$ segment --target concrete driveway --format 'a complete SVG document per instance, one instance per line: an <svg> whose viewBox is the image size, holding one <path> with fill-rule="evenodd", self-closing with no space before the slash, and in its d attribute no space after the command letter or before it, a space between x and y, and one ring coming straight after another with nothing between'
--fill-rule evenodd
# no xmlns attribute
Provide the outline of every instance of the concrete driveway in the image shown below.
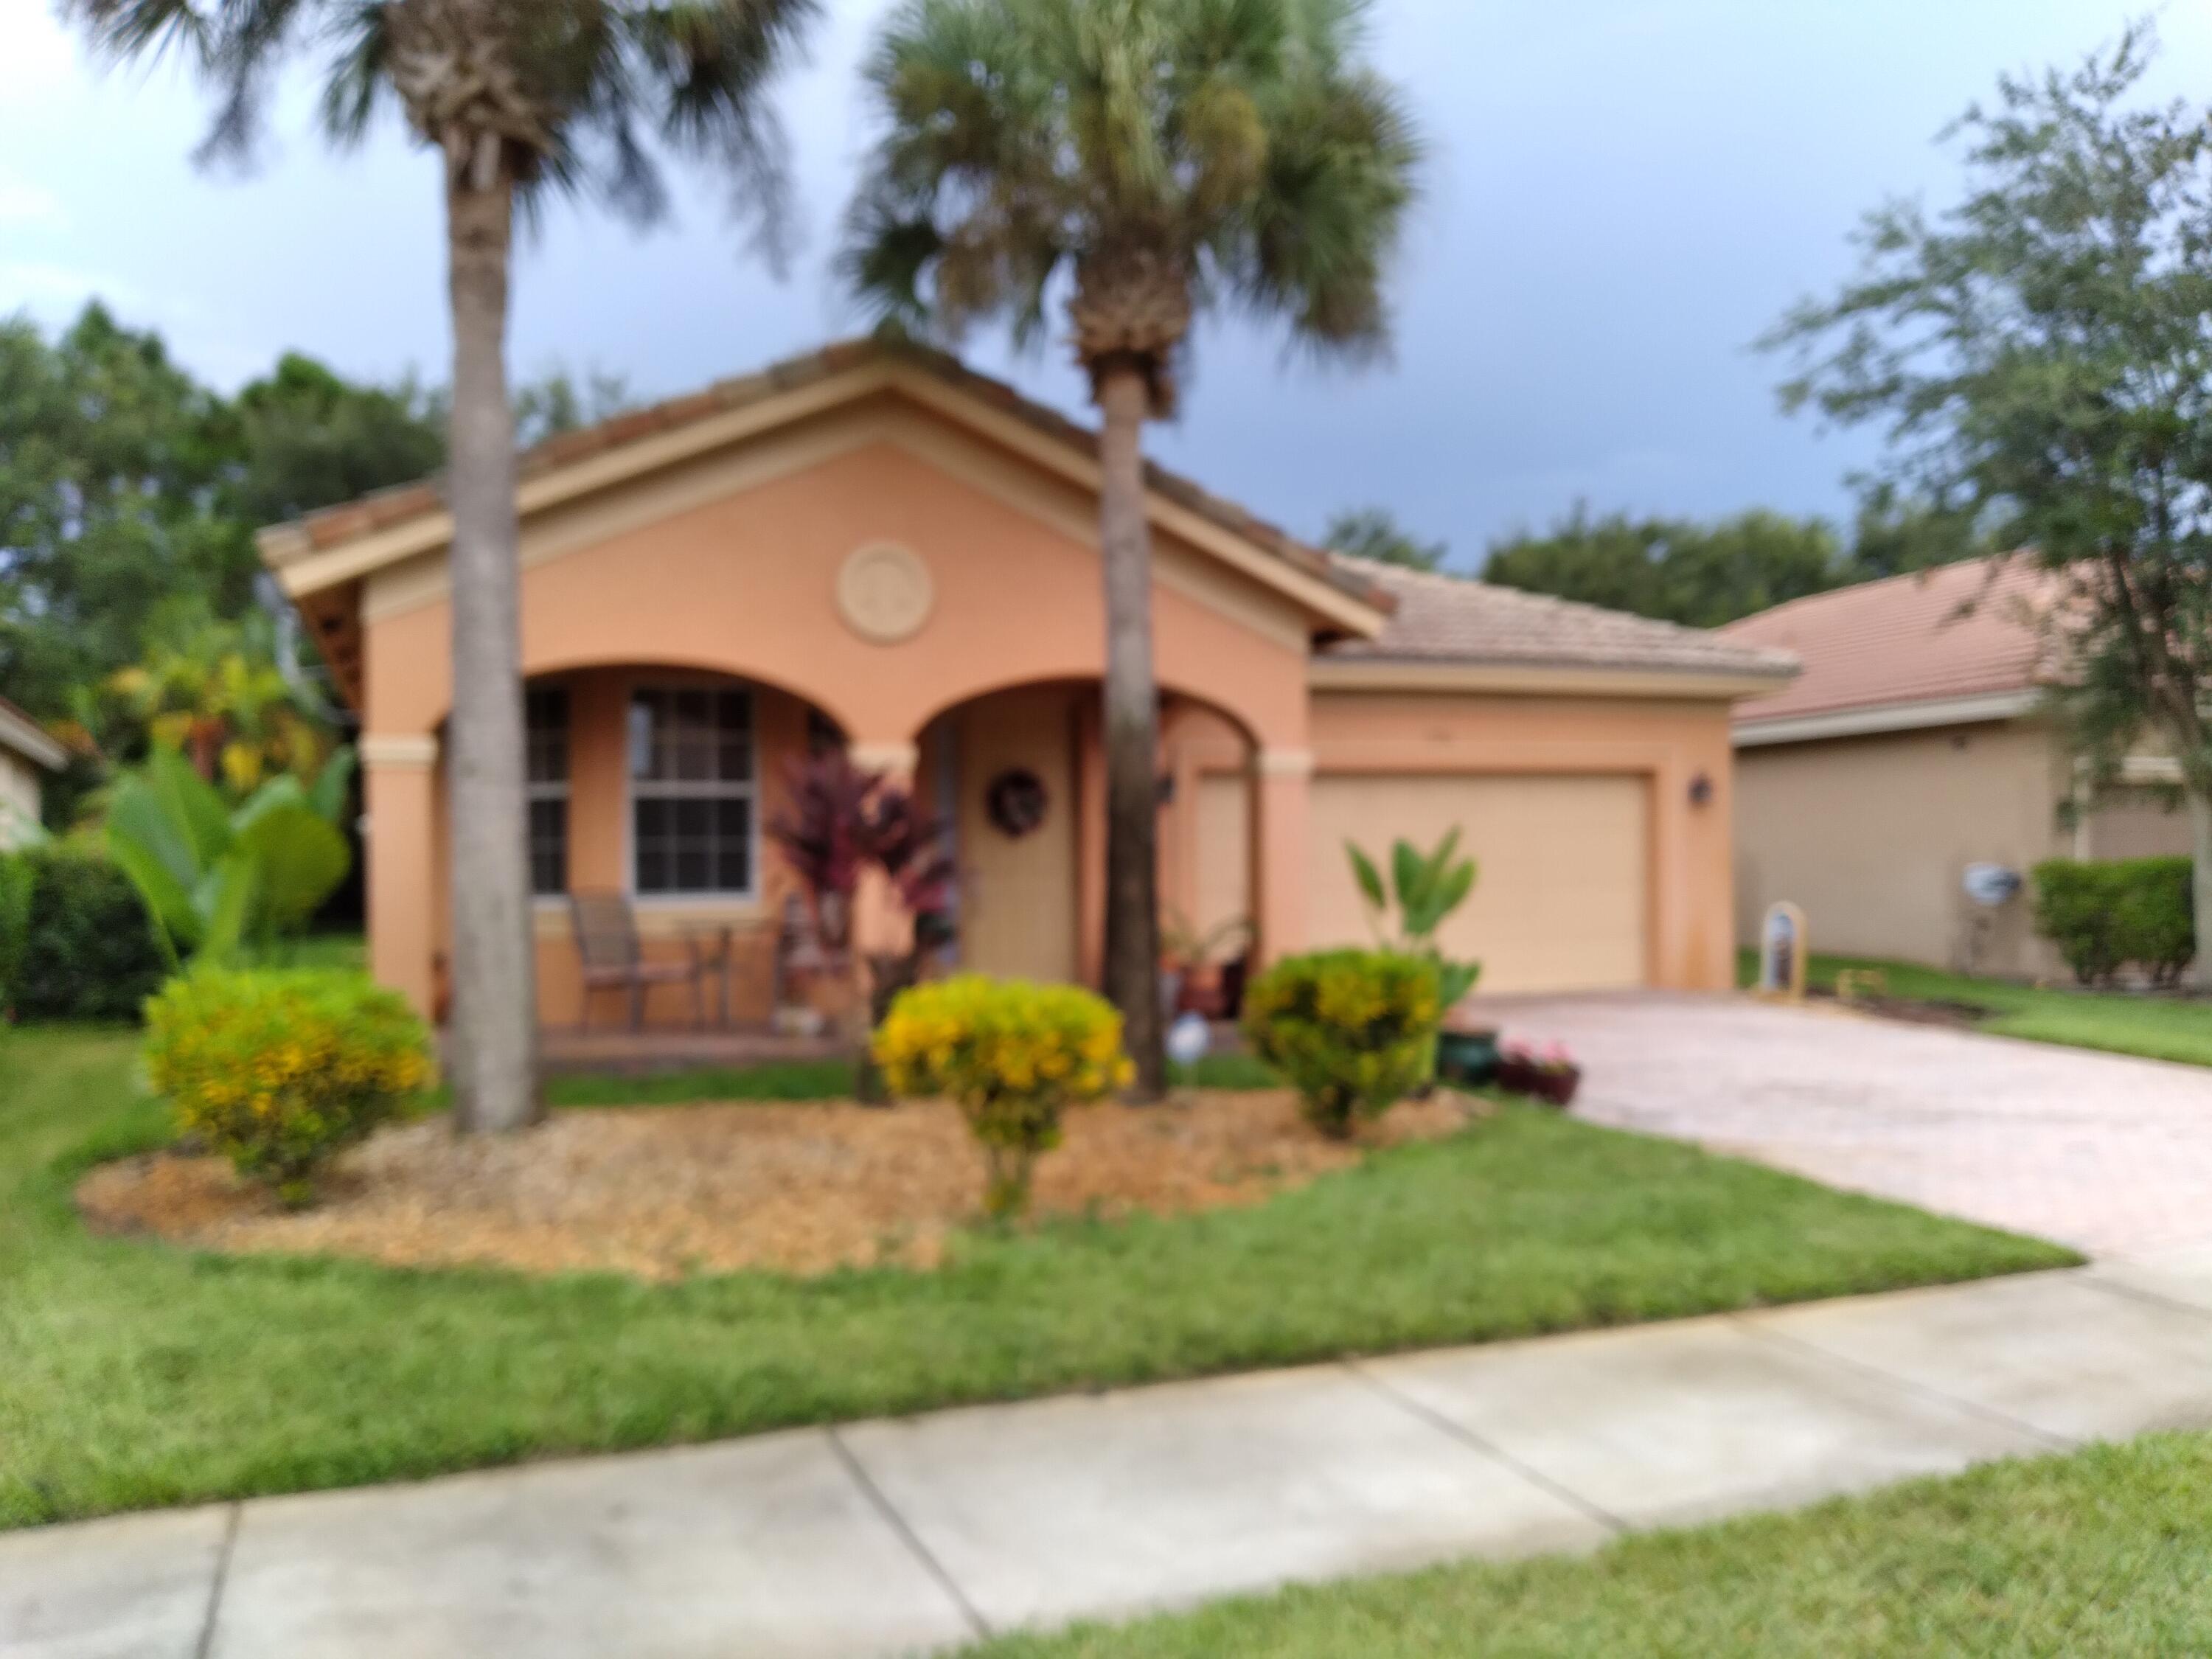
<svg viewBox="0 0 2212 1659"><path fill-rule="evenodd" d="M1576 1114L1594 1121L1681 1139L1849 1188L2064 1243L2095 1256L2142 1259L2212 1251L2212 1071L1874 1018L1829 1006L1779 1008L1746 998L1641 994L1491 1000L1487 1011L1510 1039L1565 1042L1586 1070Z"/></svg>

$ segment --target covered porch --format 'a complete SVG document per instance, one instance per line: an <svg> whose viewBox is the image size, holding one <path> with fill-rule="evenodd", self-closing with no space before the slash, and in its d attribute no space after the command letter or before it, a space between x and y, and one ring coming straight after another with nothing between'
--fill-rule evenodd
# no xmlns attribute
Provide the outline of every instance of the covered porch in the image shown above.
<svg viewBox="0 0 2212 1659"><path fill-rule="evenodd" d="M922 811L940 823L955 868L945 969L1097 984L1103 962L1105 799L1099 683L1059 677L988 690L927 714L902 744L855 743L836 716L804 695L763 678L639 662L538 673L526 683L528 785L538 1000L546 1060L554 1069L647 1070L820 1058L834 1053L850 975L819 970L806 896L767 830L788 808L793 774L810 757L836 751L911 790ZM1267 930L1268 848L1303 866L1304 848L1288 844L1303 769L1265 770L1262 748L1238 718L1196 695L1171 690L1162 694L1158 811L1162 921L1171 935L1213 937L1219 959L1254 951ZM370 750L372 956L379 976L402 985L428 949L427 1007L442 1020L448 1011L448 817L442 744L434 738L412 750ZM630 987L586 974L607 945L585 937L611 910L623 918L651 981ZM409 850L402 808L420 813L427 879L392 868ZM426 938L414 908L375 909L379 896L411 890L429 898ZM1284 940L1290 924L1279 903L1273 933Z"/></svg>

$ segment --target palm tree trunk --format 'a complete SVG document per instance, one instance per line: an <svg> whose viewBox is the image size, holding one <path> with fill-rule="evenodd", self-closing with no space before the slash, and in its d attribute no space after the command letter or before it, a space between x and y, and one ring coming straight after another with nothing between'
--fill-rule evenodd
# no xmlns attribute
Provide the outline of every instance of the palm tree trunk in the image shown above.
<svg viewBox="0 0 2212 1659"><path fill-rule="evenodd" d="M1106 895L1104 989L1124 1018L1126 1047L1136 1070L1132 1097L1146 1102L1162 1098L1166 1084L1159 979L1160 951L1156 862L1157 823L1158 705L1152 659L1151 548L1144 500L1142 432L1151 404L1146 380L1135 364L1105 368L1096 383L1101 414L1101 524L1107 636L1103 696L1107 784Z"/></svg>
<svg viewBox="0 0 2212 1659"><path fill-rule="evenodd" d="M447 198L453 355L449 498L454 528L451 555L453 698L447 745L452 887L453 1035L451 1069L459 1126L472 1133L520 1129L539 1117L532 901L526 858L524 708L520 668L519 546L514 432L504 360L514 210L513 177L479 149L478 162L451 167Z"/></svg>

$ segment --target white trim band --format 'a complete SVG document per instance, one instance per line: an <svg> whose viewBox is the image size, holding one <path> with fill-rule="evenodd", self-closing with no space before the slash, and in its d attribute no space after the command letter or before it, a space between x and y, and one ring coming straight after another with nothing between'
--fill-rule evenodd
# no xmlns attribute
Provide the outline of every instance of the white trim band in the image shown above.
<svg viewBox="0 0 2212 1659"><path fill-rule="evenodd" d="M2033 713L2040 704L2042 694L2035 689L1946 699L1930 699L1790 717L1739 719L1731 734L1734 746L1741 748L2008 720Z"/></svg>
<svg viewBox="0 0 2212 1659"><path fill-rule="evenodd" d="M1316 757L1311 750L1262 749L1256 757L1256 769L1262 776L1285 776L1310 777L1316 769Z"/></svg>
<svg viewBox="0 0 2212 1659"><path fill-rule="evenodd" d="M430 769L437 764L440 750L438 739L434 736L413 734L366 734L359 739L357 747L363 767L376 769Z"/></svg>

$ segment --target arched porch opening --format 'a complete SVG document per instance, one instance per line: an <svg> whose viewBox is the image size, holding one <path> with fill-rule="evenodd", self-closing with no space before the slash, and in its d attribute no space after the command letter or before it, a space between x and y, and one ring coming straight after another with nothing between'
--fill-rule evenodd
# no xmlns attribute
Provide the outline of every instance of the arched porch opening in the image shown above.
<svg viewBox="0 0 2212 1659"><path fill-rule="evenodd" d="M627 991L587 988L574 899L617 896L625 902L647 965L688 968L696 957L712 964L698 978L663 978L642 988L640 1024L650 1032L711 1027L767 1030L781 1000L780 944L796 888L765 830L785 805L793 763L809 754L844 746L847 736L833 715L797 693L764 681L679 665L628 661L537 673L526 681L526 777L540 1024L550 1033L627 1027L632 1014ZM441 740L431 786L435 1001L442 1016L450 928L447 793Z"/></svg>
<svg viewBox="0 0 2212 1659"><path fill-rule="evenodd" d="M918 732L915 771L917 793L946 826L957 870L952 957L963 969L992 975L1097 984L1103 967L1105 778L1099 681L1073 678L1032 681L991 690L937 711ZM1212 937L1216 959L1241 954L1251 945L1260 905L1254 848L1260 744L1237 715L1181 690L1163 690L1160 704L1158 884L1164 930L1184 937Z"/></svg>

